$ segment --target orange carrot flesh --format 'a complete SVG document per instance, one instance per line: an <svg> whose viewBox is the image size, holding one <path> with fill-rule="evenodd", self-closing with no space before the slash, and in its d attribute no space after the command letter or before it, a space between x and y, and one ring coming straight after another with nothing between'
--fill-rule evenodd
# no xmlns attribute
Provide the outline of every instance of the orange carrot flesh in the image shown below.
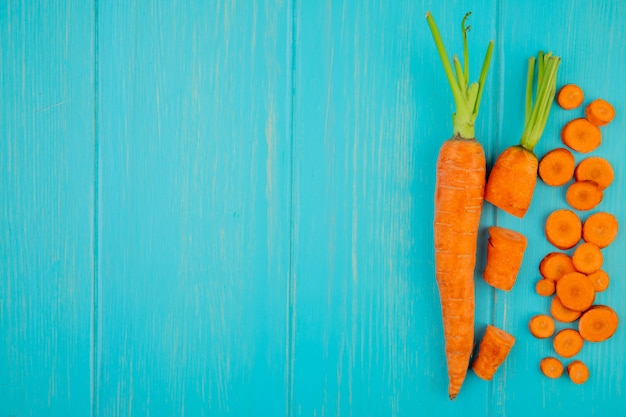
<svg viewBox="0 0 626 417"><path fill-rule="evenodd" d="M610 103L605 100L601 99L596 99L591 102L586 106L585 111L585 116L587 120L591 123L596 126L602 126L606 125L612 121L615 116L615 112L614 108Z"/></svg>
<svg viewBox="0 0 626 417"><path fill-rule="evenodd" d="M584 242L576 248L572 256L573 263L577 271L586 274L590 274L598 271L602 267L603 261L603 256L599 247L592 243Z"/></svg>
<svg viewBox="0 0 626 417"><path fill-rule="evenodd" d="M587 181L587 180L595 182L601 189L605 189L614 181L614 171L611 164L603 157L594 156L586 158L579 162L574 171L574 178L578 181Z"/></svg>
<svg viewBox="0 0 626 417"><path fill-rule="evenodd" d="M606 212L598 212L589 216L585 221L582 228L582 237L584 241L596 244L599 248L604 248L610 245L616 238L618 231L618 222L615 216Z"/></svg>
<svg viewBox="0 0 626 417"><path fill-rule="evenodd" d="M581 312L587 310L593 303L595 299L595 291L593 285L586 275L578 272L572 272L563 276L556 284L556 294L563 305L568 309Z"/></svg>
<svg viewBox="0 0 626 417"><path fill-rule="evenodd" d="M567 365L567 371L568 375L573 383L578 384L582 384L588 380L589 376L589 370L587 366L580 360L576 360Z"/></svg>
<svg viewBox="0 0 626 417"><path fill-rule="evenodd" d="M587 211L596 207L603 199L603 191L594 181L576 181L569 186L566 192L566 201L574 209L582 211Z"/></svg>
<svg viewBox="0 0 626 417"><path fill-rule="evenodd" d="M603 270L599 270L595 272L587 275L593 286L596 292L600 292L605 291L608 287L610 282L610 278L607 272Z"/></svg>
<svg viewBox="0 0 626 417"><path fill-rule="evenodd" d="M538 295L545 296L552 296L555 292L556 286L555 281L543 278L542 278L537 281L535 286L535 290Z"/></svg>
<svg viewBox="0 0 626 417"><path fill-rule="evenodd" d="M570 110L579 107L582 103L584 99L584 93L582 89L577 85L573 84L565 84L559 91L556 97L557 103L560 107L566 110Z"/></svg>
<svg viewBox="0 0 626 417"><path fill-rule="evenodd" d="M555 328L555 323L552 317L546 315L540 314L532 317L529 322L529 329L532 335L538 338L544 339L550 337L554 334Z"/></svg>
<svg viewBox="0 0 626 417"><path fill-rule="evenodd" d="M564 253L558 252L549 252L541 261L539 267L539 271L543 278L547 280L556 281L562 277L566 273L576 271L570 256Z"/></svg>
<svg viewBox="0 0 626 417"><path fill-rule="evenodd" d="M540 362L540 369L543 374L547 377L552 379L556 379L560 377L563 373L564 367L562 363L559 359L552 357L545 357Z"/></svg>
<svg viewBox="0 0 626 417"><path fill-rule="evenodd" d="M582 348L584 344L584 341L579 332L573 329L563 329L554 336L553 345L555 352L563 358L569 358L575 356Z"/></svg>
<svg viewBox="0 0 626 417"><path fill-rule="evenodd" d="M551 213L548 217L545 224L545 233L548 241L556 247L563 250L570 249L574 247L580 240L582 235L582 224L578 216L573 211L566 209L558 209Z"/></svg>
<svg viewBox="0 0 626 417"><path fill-rule="evenodd" d="M578 325L578 331L583 339L590 342L601 342L613 336L618 326L618 314L611 308L604 305L596 305L584 312L581 316Z"/></svg>
<svg viewBox="0 0 626 417"><path fill-rule="evenodd" d="M600 146L602 139L602 135L600 129L596 126L592 124L585 118L578 118L570 121L561 129L561 138L563 143L570 148L580 153L589 153L596 149Z"/></svg>
<svg viewBox="0 0 626 417"><path fill-rule="evenodd" d="M568 150L564 148L558 148L550 151L543 156L538 165L538 175L546 185L553 186L560 186L565 184L571 180L574 174L575 168L575 159L572 153Z"/></svg>
<svg viewBox="0 0 626 417"><path fill-rule="evenodd" d="M492 325L488 325L480 344L478 354L472 365L472 369L477 376L485 380L491 380L497 370L506 358L515 342L515 338L510 334Z"/></svg>
<svg viewBox="0 0 626 417"><path fill-rule="evenodd" d="M576 320L581 316L581 312L577 311L571 310L564 306L557 295L552 300L550 308L550 313L553 318L558 321L564 323L568 323L572 322Z"/></svg>
<svg viewBox="0 0 626 417"><path fill-rule="evenodd" d="M523 260L524 252L527 246L527 240L525 236L515 231L497 226L493 226L489 228L489 236L487 250L487 258L485 270L483 272L483 277L486 282L495 288L505 291L511 290L515 282Z"/></svg>

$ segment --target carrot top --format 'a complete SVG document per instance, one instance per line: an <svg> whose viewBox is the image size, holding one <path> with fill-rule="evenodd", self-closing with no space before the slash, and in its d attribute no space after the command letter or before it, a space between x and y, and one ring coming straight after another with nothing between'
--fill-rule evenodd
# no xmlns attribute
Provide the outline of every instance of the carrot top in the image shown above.
<svg viewBox="0 0 626 417"><path fill-rule="evenodd" d="M462 20L462 29L464 45L463 58L463 67L455 54L453 59L454 71L451 65L438 29L431 13L427 11L426 18L434 39L437 50L443 65L446 76L450 85L456 106L456 110L453 116L453 136L468 139L475 139L474 127L478 112L491 58L493 49L493 40L489 43L478 82L469 83L469 64L467 40L467 33L471 27L464 25L472 12L467 13Z"/></svg>
<svg viewBox="0 0 626 417"><path fill-rule="evenodd" d="M556 92L557 71L561 61L561 59L550 52L545 54L540 51L536 60L533 56L529 59L526 89L525 119L523 132L520 141L520 145L528 151L532 151L543 133ZM537 84L534 101L533 98L533 89L535 65L535 60L537 64Z"/></svg>

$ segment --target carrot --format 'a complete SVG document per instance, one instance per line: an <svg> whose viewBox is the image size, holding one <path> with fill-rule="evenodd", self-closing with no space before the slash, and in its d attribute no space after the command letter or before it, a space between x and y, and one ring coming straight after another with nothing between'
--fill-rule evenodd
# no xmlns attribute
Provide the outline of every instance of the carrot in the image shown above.
<svg viewBox="0 0 626 417"><path fill-rule="evenodd" d="M538 338L546 338L550 337L554 334L555 328L555 324L554 320L549 315L540 314L532 317L529 322L529 329L532 335Z"/></svg>
<svg viewBox="0 0 626 417"><path fill-rule="evenodd" d="M581 105L584 99L584 94L582 89L578 85L572 84L565 84L559 91L556 98L558 105L562 108L566 110L570 110L576 108Z"/></svg>
<svg viewBox="0 0 626 417"><path fill-rule="evenodd" d="M566 202L573 208L582 211L587 211L596 207L603 199L603 191L594 181L576 181L569 186L566 193Z"/></svg>
<svg viewBox="0 0 626 417"><path fill-rule="evenodd" d="M583 339L590 342L601 342L611 337L616 331L618 324L618 314L611 308L604 305L597 305L592 307L581 315L578 325L578 331Z"/></svg>
<svg viewBox="0 0 626 417"><path fill-rule="evenodd" d="M602 270L597 271L587 275L593 286L596 292L602 292L608 288L610 282L610 278L606 271Z"/></svg>
<svg viewBox="0 0 626 417"><path fill-rule="evenodd" d="M588 153L596 149L600 146L602 139L601 130L584 118L577 118L568 122L561 130L561 138L563 143L570 148L580 153Z"/></svg>
<svg viewBox="0 0 626 417"><path fill-rule="evenodd" d="M525 250L527 246L527 238L519 232L496 226L489 227L489 236L487 250L487 258L486 265L483 275L484 280L493 287L506 291L511 290L516 280L523 258Z"/></svg>
<svg viewBox="0 0 626 417"><path fill-rule="evenodd" d="M545 357L540 362L540 370L546 377L554 379L559 378L562 374L564 370L564 366L559 359L552 357Z"/></svg>
<svg viewBox="0 0 626 417"><path fill-rule="evenodd" d="M570 249L572 248L580 241L582 233L582 224L578 216L573 211L566 209L557 209L548 216L545 225L545 233L548 241L556 247L563 250Z"/></svg>
<svg viewBox="0 0 626 417"><path fill-rule="evenodd" d="M582 181L589 180L594 182L603 190L607 188L614 180L614 171L610 163L604 158L596 156L586 158L579 162L574 171L574 176L577 181Z"/></svg>
<svg viewBox="0 0 626 417"><path fill-rule="evenodd" d="M595 290L590 280L585 274L578 272L572 272L564 275L556 284L556 294L563 305L568 309L581 312L587 310L593 303L595 299Z"/></svg>
<svg viewBox="0 0 626 417"><path fill-rule="evenodd" d="M585 115L588 121L596 126L603 126L608 124L614 119L615 115L615 111L612 105L605 100L601 99L596 99L591 102L586 106L585 111Z"/></svg>
<svg viewBox="0 0 626 417"><path fill-rule="evenodd" d="M469 13L463 18L462 27L464 46L464 70L458 59L454 59L456 77L449 60L437 26L432 15L428 11L426 18L455 101L456 110L452 117L453 125L452 138L444 142L439 152L436 170L434 217L435 272L441 303L446 357L449 380L448 392L450 399L454 399L458 394L465 379L474 342L474 316L475 312L474 275L478 229L482 209L486 171L486 162L483 148L475 138L474 129L493 49L493 41L489 44L478 82L469 85L467 30L465 23Z"/></svg>
<svg viewBox="0 0 626 417"><path fill-rule="evenodd" d="M573 360L567 367L567 371L569 376L573 383L578 384L582 384L588 380L589 376L589 370L583 362L579 360Z"/></svg>
<svg viewBox="0 0 626 417"><path fill-rule="evenodd" d="M499 367L505 360L515 342L515 338L510 334L492 325L488 325L479 347L478 355L472 364L472 369L477 376L485 380L491 380Z"/></svg>
<svg viewBox="0 0 626 417"><path fill-rule="evenodd" d="M538 175L546 185L553 186L560 186L565 184L571 180L574 174L575 166L575 159L572 153L568 150L564 148L557 148L550 151L543 156L538 166Z"/></svg>
<svg viewBox="0 0 626 417"><path fill-rule="evenodd" d="M555 281L543 278L542 278L537 281L535 286L535 290L539 295L544 296L550 296L554 294L556 286Z"/></svg>
<svg viewBox="0 0 626 417"><path fill-rule="evenodd" d="M543 278L553 281L557 281L559 279L566 273L576 271L570 256L564 253L558 252L550 252L542 259L539 265L539 271Z"/></svg>
<svg viewBox="0 0 626 417"><path fill-rule="evenodd" d="M606 212L598 212L589 216L585 221L582 227L582 237L584 241L596 244L599 248L604 248L611 244L615 239L618 232L618 222L615 216Z"/></svg>
<svg viewBox="0 0 626 417"><path fill-rule="evenodd" d="M592 243L584 242L576 248L572 256L573 263L577 271L586 274L590 274L598 271L602 267L603 261L603 256L599 247Z"/></svg>
<svg viewBox="0 0 626 417"><path fill-rule="evenodd" d="M524 126L519 145L512 146L505 149L498 157L490 172L485 189L485 200L497 207L517 217L523 218L530 205L536 184L538 166L539 162L533 150L543 133L556 91L556 81L560 58L549 53L544 54L540 51L537 60L538 75L536 96L534 102L532 98L535 63L535 57L529 59L526 89L526 102Z"/></svg>
<svg viewBox="0 0 626 417"><path fill-rule="evenodd" d="M553 340L553 346L556 353L562 357L567 358L575 356L582 348L584 344L584 341L579 332L573 329L563 329L556 334Z"/></svg>
<svg viewBox="0 0 626 417"><path fill-rule="evenodd" d="M581 316L581 312L572 310L569 309L562 304L558 296L553 297L550 309L550 313L554 319L560 322L567 323L572 322L576 320Z"/></svg>

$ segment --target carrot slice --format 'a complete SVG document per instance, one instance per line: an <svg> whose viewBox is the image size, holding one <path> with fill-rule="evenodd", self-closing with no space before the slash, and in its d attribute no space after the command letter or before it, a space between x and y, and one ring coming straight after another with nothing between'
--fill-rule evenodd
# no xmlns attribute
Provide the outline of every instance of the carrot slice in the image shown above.
<svg viewBox="0 0 626 417"><path fill-rule="evenodd" d="M610 277L609 277L608 273L603 270L599 270L593 273L587 275L592 284L596 292L601 292L607 289L609 285L610 281Z"/></svg>
<svg viewBox="0 0 626 417"><path fill-rule="evenodd" d="M489 228L489 237L488 241L486 266L483 275L484 280L493 287L506 291L511 290L515 282L523 260L524 252L527 246L527 240L525 236L515 231L497 226L493 226Z"/></svg>
<svg viewBox="0 0 626 417"><path fill-rule="evenodd" d="M565 125L561 131L561 138L563 143L570 148L581 153L588 153L598 148L602 141L602 135L600 129L584 118L578 118L570 121Z"/></svg>
<svg viewBox="0 0 626 417"><path fill-rule="evenodd" d="M553 346L556 353L565 358L569 358L575 356L582 348L584 344L584 340L579 333L579 332L573 329L563 329L556 334L553 340Z"/></svg>
<svg viewBox="0 0 626 417"><path fill-rule="evenodd" d="M603 261L603 256L599 247L592 243L584 242L576 248L572 256L573 263L577 271L586 274L590 274L596 272L602 267Z"/></svg>
<svg viewBox="0 0 626 417"><path fill-rule="evenodd" d="M543 314L539 314L532 317L529 322L529 329L532 335L536 337L541 339L550 337L554 334L555 328L555 323L552 317Z"/></svg>
<svg viewBox="0 0 626 417"><path fill-rule="evenodd" d="M559 359L552 357L545 357L540 362L540 370L546 377L554 379L559 378L562 374L564 370L564 366Z"/></svg>
<svg viewBox="0 0 626 417"><path fill-rule="evenodd" d="M568 309L581 312L587 310L593 303L595 299L595 290L590 280L585 274L577 272L572 272L563 276L556 284L556 293L563 305Z"/></svg>
<svg viewBox="0 0 626 417"><path fill-rule="evenodd" d="M544 296L550 296L554 294L556 286L555 281L543 278L542 278L537 281L535 286L535 290L539 295Z"/></svg>
<svg viewBox="0 0 626 417"><path fill-rule="evenodd" d="M550 151L543 156L539 163L538 170L538 175L546 185L555 186L560 186L565 184L571 180L574 174L575 168L575 159L572 153L568 150L564 148L558 148Z"/></svg>
<svg viewBox="0 0 626 417"><path fill-rule="evenodd" d="M615 109L610 103L605 100L601 99L596 99L591 102L586 106L585 111L585 115L587 120L592 124L596 126L603 126L608 124L614 119L615 115Z"/></svg>
<svg viewBox="0 0 626 417"><path fill-rule="evenodd" d="M539 266L539 271L543 278L553 281L557 281L559 279L566 273L576 271L570 256L564 253L558 252L551 252L542 259Z"/></svg>
<svg viewBox="0 0 626 417"><path fill-rule="evenodd" d="M603 157L594 156L582 159L574 169L574 176L576 181L584 181L589 180L594 182L603 190L607 188L614 180L614 171L612 165Z"/></svg>
<svg viewBox="0 0 626 417"><path fill-rule="evenodd" d="M584 241L596 244L599 248L604 248L611 244L616 238L618 231L618 222L615 216L606 212L598 212L589 216L585 221L582 227L582 237Z"/></svg>
<svg viewBox="0 0 626 417"><path fill-rule="evenodd" d="M601 202L603 198L603 191L595 182L587 180L585 181L576 181L569 186L566 195L566 201L572 208L583 211L591 210Z"/></svg>
<svg viewBox="0 0 626 417"><path fill-rule="evenodd" d="M567 367L567 371L569 376L573 383L578 384L582 384L588 380L589 376L589 370L583 362L579 360L573 360Z"/></svg>
<svg viewBox="0 0 626 417"><path fill-rule="evenodd" d="M550 309L550 313L554 319L560 322L567 323L572 322L576 320L581 316L581 312L577 311L571 310L564 306L557 295L552 300Z"/></svg>
<svg viewBox="0 0 626 417"><path fill-rule="evenodd" d="M583 339L590 342L601 342L611 337L616 331L618 324L618 315L612 308L604 305L596 305L591 308L581 315L578 325L578 331Z"/></svg>
<svg viewBox="0 0 626 417"><path fill-rule="evenodd" d="M580 241L582 232L582 224L578 216L572 211L568 209L558 209L551 213L548 217L545 224L545 233L548 241L558 248L563 250L570 249L576 245Z"/></svg>
<svg viewBox="0 0 626 417"><path fill-rule="evenodd" d="M578 85L572 84L565 84L559 91L556 96L557 104L562 108L566 110L570 110L576 108L581 105L584 99L584 94L582 89Z"/></svg>
<svg viewBox="0 0 626 417"><path fill-rule="evenodd" d="M499 367L505 360L515 342L515 338L508 333L492 325L488 325L479 347L478 355L472 364L472 368L478 377L487 380L491 380Z"/></svg>

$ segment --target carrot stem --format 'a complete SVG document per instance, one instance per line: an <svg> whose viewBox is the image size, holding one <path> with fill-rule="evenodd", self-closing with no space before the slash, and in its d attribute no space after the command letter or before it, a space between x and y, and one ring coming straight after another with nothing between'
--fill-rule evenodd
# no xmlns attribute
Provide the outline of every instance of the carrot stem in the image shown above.
<svg viewBox="0 0 626 417"><path fill-rule="evenodd" d="M524 129L528 124L532 110L533 96L533 86L534 74L535 58L531 57L528 61L528 71L526 89L526 99L525 114Z"/></svg>
<svg viewBox="0 0 626 417"><path fill-rule="evenodd" d="M464 62L464 71L463 71L466 87L469 83L469 59L468 48L467 33L471 28L471 26L465 26L466 20L468 19L472 12L467 12L462 21L462 30L464 42L463 60Z"/></svg>

